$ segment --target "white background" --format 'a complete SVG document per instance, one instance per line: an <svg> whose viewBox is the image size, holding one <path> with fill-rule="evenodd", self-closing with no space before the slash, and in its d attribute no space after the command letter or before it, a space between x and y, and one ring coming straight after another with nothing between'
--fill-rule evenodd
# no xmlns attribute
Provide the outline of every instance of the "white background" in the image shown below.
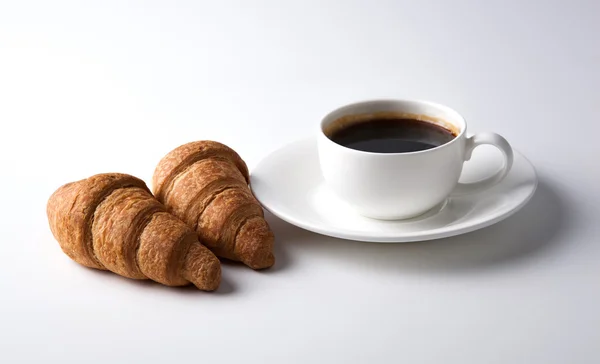
<svg viewBox="0 0 600 364"><path fill-rule="evenodd" d="M0 1L0 362L104 363L229 362L262 363L599 363L600 354L600 1L585 1L240 1L72 1ZM539 169L540 188L528 206L505 222L468 235L424 243L381 245L337 240L306 232L269 216L277 241L275 268L259 273L238 265L225 264L221 289L211 294L189 289L174 289L83 268L65 257L48 229L44 208L48 197L61 184L102 172L118 171L136 175L149 182L156 163L168 150L188 141L212 138L234 147L252 167L269 152L297 138L312 134L322 115L343 104L378 97L404 97L430 99L454 107L469 120L471 132L489 130L501 133Z"/></svg>

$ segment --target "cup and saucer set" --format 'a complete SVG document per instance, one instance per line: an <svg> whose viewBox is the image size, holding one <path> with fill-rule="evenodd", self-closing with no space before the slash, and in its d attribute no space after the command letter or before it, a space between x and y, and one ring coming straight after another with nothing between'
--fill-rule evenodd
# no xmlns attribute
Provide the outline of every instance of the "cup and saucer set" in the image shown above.
<svg viewBox="0 0 600 364"><path fill-rule="evenodd" d="M337 109L325 116L315 137L292 142L267 156L251 172L251 188L263 207L284 221L313 232L338 238L379 243L396 243L437 239L466 233L492 225L514 214L530 200L536 189L538 181L533 165L501 136L494 133L467 134L466 120L451 108L431 102L416 100L374 100L351 104Z"/></svg>

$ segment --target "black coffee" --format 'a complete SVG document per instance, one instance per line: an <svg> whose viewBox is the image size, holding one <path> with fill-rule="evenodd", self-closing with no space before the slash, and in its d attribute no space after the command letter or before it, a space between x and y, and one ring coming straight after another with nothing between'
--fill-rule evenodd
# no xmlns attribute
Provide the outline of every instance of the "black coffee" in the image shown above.
<svg viewBox="0 0 600 364"><path fill-rule="evenodd" d="M399 153L420 151L430 149L442 145L452 140L456 135L451 131L441 126L429 122L412 119L400 118L396 119L379 119L357 122L334 131L328 135L330 139L338 144L352 149L369 152L384 153Z"/></svg>

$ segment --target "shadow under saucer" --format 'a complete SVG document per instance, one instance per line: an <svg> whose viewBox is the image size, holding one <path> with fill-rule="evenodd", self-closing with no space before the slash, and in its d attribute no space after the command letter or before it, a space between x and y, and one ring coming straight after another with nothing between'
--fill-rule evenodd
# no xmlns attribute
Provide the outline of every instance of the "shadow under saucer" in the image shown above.
<svg viewBox="0 0 600 364"><path fill-rule="evenodd" d="M452 237L428 241L396 244L381 244L344 240L316 234L299 228L283 221L271 214L267 214L267 218L276 236L277 254L283 252L285 266L293 265L293 253L300 251L309 256L325 256L330 259L356 263L358 265L370 265L378 268L405 273L410 272L420 272L457 273L507 264L540 254L553 248L561 241L560 237L568 227L567 219L569 206L546 181L540 180L538 189L530 202L514 215L499 223L477 231Z"/></svg>

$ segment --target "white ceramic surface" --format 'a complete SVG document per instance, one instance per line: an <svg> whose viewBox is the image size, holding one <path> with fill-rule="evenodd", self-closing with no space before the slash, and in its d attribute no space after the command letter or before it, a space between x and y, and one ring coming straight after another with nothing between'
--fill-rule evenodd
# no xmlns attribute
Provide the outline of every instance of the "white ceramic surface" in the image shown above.
<svg viewBox="0 0 600 364"><path fill-rule="evenodd" d="M493 145L503 153L504 158L503 167L479 181L467 184L461 183L458 190L462 193L471 193L489 188L502 181L510 170L513 162L513 152L508 142L500 135L493 133L481 133L467 138L467 123L459 113L449 107L428 101L414 100L371 100L351 104L339 108L326 115L320 125L317 140L319 161L323 177L331 191L362 215L378 219L391 220L411 218L422 214L444 201L452 191L456 189L463 167L464 162L469 160L477 146L485 144ZM427 150L403 153L374 153L361 151L345 147L334 142L327 136L346 125L371 119L399 118L416 119L446 127L455 133L456 137L449 142L437 147Z"/></svg>
<svg viewBox="0 0 600 364"><path fill-rule="evenodd" d="M520 209L532 197L537 185L536 173L529 161L519 153L515 153L514 166L503 181L492 187L480 192L469 194L454 194L422 215L406 220L387 221L368 218L360 215L334 194L324 182L319 169L316 143L314 139L306 139L294 142L274 152L268 156L253 169L251 176L251 186L256 196L266 209L282 219L299 227L322 234L352 240L389 243L427 240L451 236L468 232L488 226L504 219ZM479 157L466 164L461 181L467 183L477 181L496 172L502 165L502 160L498 153L489 149L482 149Z"/></svg>

